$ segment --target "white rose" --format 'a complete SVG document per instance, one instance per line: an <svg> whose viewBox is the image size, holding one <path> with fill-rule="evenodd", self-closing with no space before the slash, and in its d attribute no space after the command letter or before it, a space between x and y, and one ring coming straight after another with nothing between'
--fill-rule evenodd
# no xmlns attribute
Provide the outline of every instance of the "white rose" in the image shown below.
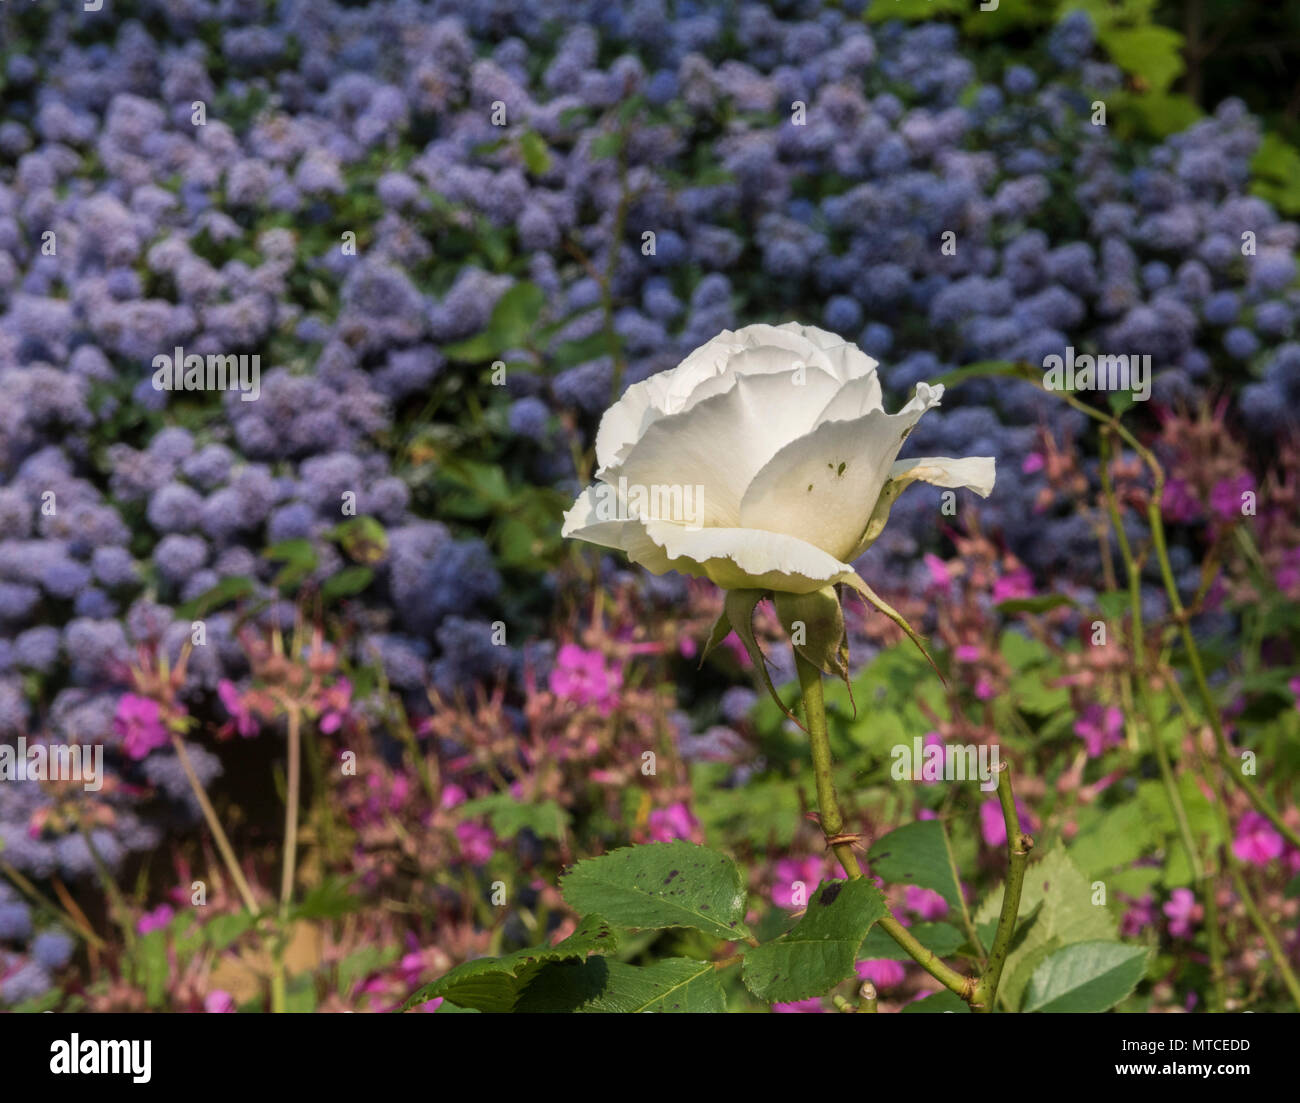
<svg viewBox="0 0 1300 1103"><path fill-rule="evenodd" d="M851 564L878 535L899 492L917 479L945 487L967 487L986 497L995 485L993 457L895 459L905 439L925 411L940 402L944 387L918 383L914 397L896 414L883 410L875 360L828 331L791 322L780 326L754 325L722 333L691 353L680 365L634 385L604 414L596 438L597 480L566 514L562 534L620 550L655 574L673 570L710 579L723 588L809 593L839 582L865 588Z"/></svg>

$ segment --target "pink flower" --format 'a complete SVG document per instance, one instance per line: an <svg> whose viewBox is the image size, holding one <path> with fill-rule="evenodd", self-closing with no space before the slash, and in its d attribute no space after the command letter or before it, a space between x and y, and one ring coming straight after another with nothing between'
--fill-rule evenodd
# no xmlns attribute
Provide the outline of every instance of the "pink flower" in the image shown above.
<svg viewBox="0 0 1300 1103"><path fill-rule="evenodd" d="M1201 504L1192 494L1189 484L1182 480L1175 478L1166 483L1162 499L1162 511L1165 518L1171 522L1184 523L1195 521L1202 513Z"/></svg>
<svg viewBox="0 0 1300 1103"><path fill-rule="evenodd" d="M954 651L954 656L959 662L966 663L974 663L980 661L983 654L983 650L979 645L969 644L963 644L956 647Z"/></svg>
<svg viewBox="0 0 1300 1103"><path fill-rule="evenodd" d="M1221 520L1227 522L1238 520L1242 517L1243 494L1253 492L1255 488L1254 477L1248 472L1243 472L1232 478L1221 480L1210 491L1210 503L1213 513Z"/></svg>
<svg viewBox="0 0 1300 1103"><path fill-rule="evenodd" d="M772 1011L776 1013L821 1013L826 1011L819 996L800 1001L787 1003L772 1004Z"/></svg>
<svg viewBox="0 0 1300 1103"><path fill-rule="evenodd" d="M802 909L825 875L825 863L823 859L810 857L803 859L786 858L776 861L774 869L775 876L772 891L773 902L783 909L795 911ZM802 881L804 887L803 900L796 902L794 896L795 884Z"/></svg>
<svg viewBox="0 0 1300 1103"><path fill-rule="evenodd" d="M1300 585L1300 548L1293 548L1284 555L1282 563L1275 572L1275 582L1279 589L1286 593L1290 593ZM1294 691L1297 683L1300 679L1291 684ZM1298 696L1300 696L1300 690L1296 690Z"/></svg>
<svg viewBox="0 0 1300 1103"><path fill-rule="evenodd" d="M204 999L204 1010L208 1013L232 1013L236 1010L233 998L226 990L216 989L206 995Z"/></svg>
<svg viewBox="0 0 1300 1103"><path fill-rule="evenodd" d="M662 842L690 838L697 822L685 805L679 802L664 809L656 809L651 812L648 819L649 832L653 841Z"/></svg>
<svg viewBox="0 0 1300 1103"><path fill-rule="evenodd" d="M1022 462L1022 473L1029 474L1035 473L1045 468L1045 458L1040 452L1031 452L1027 454Z"/></svg>
<svg viewBox="0 0 1300 1103"><path fill-rule="evenodd" d="M136 929L138 934L144 936L156 930L164 929L170 922L175 912L169 905L163 904L153 910L142 915L137 921Z"/></svg>
<svg viewBox="0 0 1300 1103"><path fill-rule="evenodd" d="M948 913L948 903L941 894L936 891L914 885L908 885L905 890L905 907L917 914L922 920L931 921L940 919Z"/></svg>
<svg viewBox="0 0 1300 1103"><path fill-rule="evenodd" d="M250 709L245 705L236 686L229 679L222 679L218 684L217 690L220 701L234 722L235 729L242 738L250 738L258 734L259 726Z"/></svg>
<svg viewBox="0 0 1300 1103"><path fill-rule="evenodd" d="M1202 908L1196 901L1193 892L1186 888L1177 888L1172 891L1170 900L1165 903L1162 910L1169 921L1168 925L1170 934L1176 937L1187 938L1191 936L1193 923L1198 922L1202 915Z"/></svg>
<svg viewBox="0 0 1300 1103"><path fill-rule="evenodd" d="M595 704L603 715L608 716L618 704L622 680L622 668L608 663L600 652L584 650L571 642L561 646L549 678L550 690L561 698L572 701L579 705Z"/></svg>
<svg viewBox="0 0 1300 1103"><path fill-rule="evenodd" d="M1273 827L1267 818L1259 812L1252 810L1245 813L1240 820L1232 845L1234 854L1241 860L1262 867L1282 855L1285 848L1283 837Z"/></svg>
<svg viewBox="0 0 1300 1103"><path fill-rule="evenodd" d="M994 583L992 594L993 602L998 603L1009 600L1029 598L1034 596L1034 590L1032 576L1026 568L1018 568L999 577Z"/></svg>
<svg viewBox="0 0 1300 1103"><path fill-rule="evenodd" d="M1106 749L1123 744L1123 715L1120 709L1113 706L1103 707L1095 703L1084 708L1074 725L1074 733L1084 740L1088 756L1092 758L1100 756Z"/></svg>
<svg viewBox="0 0 1300 1103"><path fill-rule="evenodd" d="M945 562L940 558L930 553L926 553L923 558L925 565L929 571L932 586L945 595L951 591L952 581L952 575Z"/></svg>
<svg viewBox="0 0 1300 1103"><path fill-rule="evenodd" d="M154 750L167 744L168 735L161 718L160 705L152 699L127 692L120 698L114 719L114 730L122 741L126 755L135 760L141 760Z"/></svg>
<svg viewBox="0 0 1300 1103"><path fill-rule="evenodd" d="M870 981L880 990L895 987L905 979L906 973L902 963L888 959L871 959L856 962L856 970L859 978L865 981Z"/></svg>
<svg viewBox="0 0 1300 1103"><path fill-rule="evenodd" d="M1121 919L1120 932L1125 937L1136 937L1156 922L1156 912L1153 896L1148 892L1139 900L1132 903Z"/></svg>
<svg viewBox="0 0 1300 1103"><path fill-rule="evenodd" d="M490 828L470 822L459 823L455 830L463 855L471 864L480 866L486 864L494 852L495 838Z"/></svg>
<svg viewBox="0 0 1300 1103"><path fill-rule="evenodd" d="M982 837L988 846L996 848L1004 846L1007 841L1005 818L1002 811L1000 801L995 798L982 802L979 811ZM1032 819L1023 803L1017 797L1016 808L1022 831L1034 831Z"/></svg>
<svg viewBox="0 0 1300 1103"><path fill-rule="evenodd" d="M978 678L974 690L975 697L979 700L988 700L995 696L996 692L994 685L990 679L985 675L981 674Z"/></svg>
<svg viewBox="0 0 1300 1103"><path fill-rule="evenodd" d="M349 679L341 678L332 686L325 690L318 702L320 712L319 729L323 734L330 734L340 729L348 718L351 701L351 687Z"/></svg>
<svg viewBox="0 0 1300 1103"><path fill-rule="evenodd" d="M1296 708L1300 711L1300 676L1289 681L1288 686L1291 691L1296 698Z"/></svg>
<svg viewBox="0 0 1300 1103"><path fill-rule="evenodd" d="M454 783L448 783L443 786L440 799L440 806L445 809L453 808L469 799L466 791L460 786Z"/></svg>

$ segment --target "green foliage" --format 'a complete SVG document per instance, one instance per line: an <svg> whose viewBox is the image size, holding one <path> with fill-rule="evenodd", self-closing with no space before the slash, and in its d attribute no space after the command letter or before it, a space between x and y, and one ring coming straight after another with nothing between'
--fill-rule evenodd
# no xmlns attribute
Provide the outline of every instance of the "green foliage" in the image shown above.
<svg viewBox="0 0 1300 1103"><path fill-rule="evenodd" d="M532 803L521 802L508 792L500 792L460 805L459 811L463 816L470 817L482 815L488 817L494 834L504 840L512 839L522 830L527 829L540 838L560 839L571 820L569 815L554 799Z"/></svg>
<svg viewBox="0 0 1300 1103"><path fill-rule="evenodd" d="M792 930L773 941L747 951L743 964L743 981L754 994L769 1002L789 1002L825 994L853 973L859 947L872 925L888 911L882 892L865 879L823 882L810 899L806 912Z"/></svg>
<svg viewBox="0 0 1300 1103"><path fill-rule="evenodd" d="M607 954L616 951L619 939L618 931L598 915L589 915L571 936L555 946L538 946L520 950L504 957L476 959L457 967L439 979L421 987L403 1004L401 1011L441 997L462 1007L487 1012L511 1012L520 995L545 964L570 959L585 960L590 954Z"/></svg>
<svg viewBox="0 0 1300 1103"><path fill-rule="evenodd" d="M466 340L443 346L442 353L452 360L475 363L488 361L511 349L525 346L545 304L545 295L540 287L528 281L518 281L501 296L492 310L487 327L483 332Z"/></svg>
<svg viewBox="0 0 1300 1103"><path fill-rule="evenodd" d="M873 872L891 883L912 884L939 892L951 907L960 907L961 899L960 890L955 880L941 825L938 820L922 820L904 825L877 840L868 852L868 862Z"/></svg>
<svg viewBox="0 0 1300 1103"><path fill-rule="evenodd" d="M730 858L687 842L675 841L619 849L601 857L582 861L562 876L561 889L567 903L581 913L598 912L614 923L634 929L690 927L729 941L747 937L749 932L744 923L745 893L742 875Z"/></svg>
<svg viewBox="0 0 1300 1103"><path fill-rule="evenodd" d="M524 991L516 1007L519 1013L700 1013L725 1011L725 996L713 963L679 958L668 958L640 967L601 958L590 958L584 962L566 961L547 964Z"/></svg>
<svg viewBox="0 0 1300 1103"><path fill-rule="evenodd" d="M1077 943L1103 941L1117 944L1116 922L1105 905L1093 904L1093 887L1058 844L1039 861L1031 862L1025 874L1020 907L1021 917L1004 970L998 998L1004 1007L1011 1010L1019 1009L1027 987L1038 966L1056 950ZM1001 887L984 900L972 918L980 930L989 930L1000 912L1002 892Z"/></svg>
<svg viewBox="0 0 1300 1103"><path fill-rule="evenodd" d="M1146 948L1109 941L1086 941L1070 944L1050 954L1034 970L1024 996L1023 1012L1081 1013L1106 1011L1127 997L1144 974L1148 955Z"/></svg>

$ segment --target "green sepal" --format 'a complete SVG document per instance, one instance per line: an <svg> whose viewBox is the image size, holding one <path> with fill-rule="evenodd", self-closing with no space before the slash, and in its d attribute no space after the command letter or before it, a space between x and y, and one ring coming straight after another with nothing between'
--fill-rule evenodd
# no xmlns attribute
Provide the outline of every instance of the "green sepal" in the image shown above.
<svg viewBox="0 0 1300 1103"><path fill-rule="evenodd" d="M802 594L780 592L774 593L774 604L779 620L789 636L796 652L824 672L848 682L847 642L842 609L838 593L832 585L820 590Z"/></svg>
<svg viewBox="0 0 1300 1103"><path fill-rule="evenodd" d="M771 680L765 658L753 633L752 618L754 610L759 600L766 596L764 591L755 589L726 590L724 613L746 649L758 673L763 685L784 714L802 730L807 731L806 727L782 701Z"/></svg>
<svg viewBox="0 0 1300 1103"><path fill-rule="evenodd" d="M699 666L701 668L711 652L721 645L727 636L733 630L725 608L712 627L702 652Z"/></svg>
<svg viewBox="0 0 1300 1103"><path fill-rule="evenodd" d="M874 606L900 627L917 647L946 686L946 679L927 650L922 639L901 614L876 594L860 576L854 575L844 581Z"/></svg>

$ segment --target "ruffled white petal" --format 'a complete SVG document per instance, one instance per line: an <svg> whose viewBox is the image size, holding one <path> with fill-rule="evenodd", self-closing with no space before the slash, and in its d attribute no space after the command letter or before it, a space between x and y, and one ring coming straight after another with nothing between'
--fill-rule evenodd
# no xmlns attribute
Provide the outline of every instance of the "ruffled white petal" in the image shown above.
<svg viewBox="0 0 1300 1103"><path fill-rule="evenodd" d="M785 446L756 476L741 500L740 523L744 526L795 535L840 559L851 554L868 524L902 443L926 409L937 402L942 390L928 389L920 401L913 399L900 413L891 415L877 408L850 420L823 421L815 430Z"/></svg>
<svg viewBox="0 0 1300 1103"><path fill-rule="evenodd" d="M941 487L971 489L982 497L988 497L994 486L996 474L994 457L922 457L897 461L893 464L889 474L891 480L908 483L919 480Z"/></svg>
<svg viewBox="0 0 1300 1103"><path fill-rule="evenodd" d="M683 413L659 417L627 452L624 461L598 473L600 480L614 485L624 478L630 487L683 486L699 489L703 510L700 519L705 527L734 527L740 524L740 506L743 495L756 474L780 448L808 432L840 383L822 371L741 374L727 392L704 399ZM757 365L775 354L765 347L738 354Z"/></svg>
<svg viewBox="0 0 1300 1103"><path fill-rule="evenodd" d="M784 534L744 528L713 528L694 531L664 522L651 521L645 524L645 533L666 559L668 568L695 576L706 577L725 589L757 588L799 593L811 592L854 575L853 568L800 539ZM654 565L646 561L647 568L659 574Z"/></svg>

